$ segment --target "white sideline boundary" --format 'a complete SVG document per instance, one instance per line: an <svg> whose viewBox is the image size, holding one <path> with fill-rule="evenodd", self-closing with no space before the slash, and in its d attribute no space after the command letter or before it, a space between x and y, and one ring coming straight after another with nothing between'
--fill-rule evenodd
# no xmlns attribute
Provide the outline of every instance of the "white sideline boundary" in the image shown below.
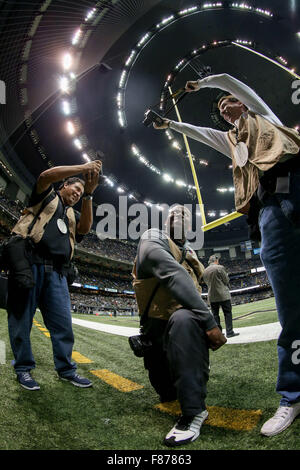
<svg viewBox="0 0 300 470"><path fill-rule="evenodd" d="M279 322L272 323L255 326L238 328L234 328L234 332L240 333L238 336L228 339L226 344L240 344L273 340L278 339L281 329ZM96 322L74 318L72 318L72 323L84 327L103 332L127 337L139 334L139 328L125 327L114 325L103 324Z"/></svg>
<svg viewBox="0 0 300 470"><path fill-rule="evenodd" d="M5 342L1 340L0 343L0 364L2 364L2 365L6 363L6 349Z"/></svg>

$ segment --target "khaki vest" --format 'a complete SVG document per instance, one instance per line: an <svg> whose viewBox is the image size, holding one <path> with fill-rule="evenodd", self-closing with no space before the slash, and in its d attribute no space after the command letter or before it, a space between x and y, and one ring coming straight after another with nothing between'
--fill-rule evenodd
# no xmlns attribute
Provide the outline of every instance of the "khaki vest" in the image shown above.
<svg viewBox="0 0 300 470"><path fill-rule="evenodd" d="M160 285L157 290L151 303L148 313L149 317L167 320L169 319L173 312L183 307L177 300L173 298L168 290L164 286ZM135 260L132 274L133 276L133 286L140 316L144 313L154 290L159 283L158 279L154 277L146 279L136 279L136 258ZM189 251L186 256L186 260L181 264L187 271L191 277L200 295L202 291L201 287L198 282L204 271L204 266L200 262L194 252ZM171 252L177 262L180 262L182 253L178 246L170 239L168 239Z"/></svg>
<svg viewBox="0 0 300 470"><path fill-rule="evenodd" d="M270 169L281 160L284 155L291 154L298 154L300 146L300 136L296 130L287 127L274 125L264 118L259 115L249 111L247 114L241 116L238 128L238 140L245 143L248 147L249 155L248 161L244 167L237 166L234 156L234 151L236 143L236 136L235 129L230 130L227 134L232 154L233 178L235 189L235 204L237 212L247 213L249 209L249 202L257 188L259 183L259 170L264 172Z"/></svg>
<svg viewBox="0 0 300 470"><path fill-rule="evenodd" d="M38 217L34 225L30 234L30 238L36 243L40 242L44 234L46 224L48 223L55 213L59 202L59 198L57 194L44 208L40 215ZM12 230L12 233L20 235L24 238L26 238L28 233L28 229L35 216L38 212L42 204L43 200L41 202L31 207L25 208L22 215ZM70 206L66 213L69 223L69 233L71 249L71 260L73 256L74 251L76 228L76 220L74 211Z"/></svg>

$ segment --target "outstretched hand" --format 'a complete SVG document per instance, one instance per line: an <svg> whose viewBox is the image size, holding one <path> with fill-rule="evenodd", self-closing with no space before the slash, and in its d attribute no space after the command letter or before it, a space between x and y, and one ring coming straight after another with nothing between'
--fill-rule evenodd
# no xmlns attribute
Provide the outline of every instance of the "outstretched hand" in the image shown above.
<svg viewBox="0 0 300 470"><path fill-rule="evenodd" d="M163 123L161 125L157 125L154 121L153 123L153 127L156 129L165 129L169 127L169 122L171 122L167 119L163 119Z"/></svg>
<svg viewBox="0 0 300 470"><path fill-rule="evenodd" d="M199 90L200 89L200 85L199 85L198 81L187 81L185 87L185 91L188 92L194 92Z"/></svg>
<svg viewBox="0 0 300 470"><path fill-rule="evenodd" d="M92 170L83 175L83 177L85 181L85 186L84 190L86 194L92 194L95 190L99 184L99 171L95 170Z"/></svg>
<svg viewBox="0 0 300 470"><path fill-rule="evenodd" d="M218 349L226 343L227 341L226 337L223 334L218 327L215 327L211 329L206 331L208 338L209 343L209 347L214 351Z"/></svg>

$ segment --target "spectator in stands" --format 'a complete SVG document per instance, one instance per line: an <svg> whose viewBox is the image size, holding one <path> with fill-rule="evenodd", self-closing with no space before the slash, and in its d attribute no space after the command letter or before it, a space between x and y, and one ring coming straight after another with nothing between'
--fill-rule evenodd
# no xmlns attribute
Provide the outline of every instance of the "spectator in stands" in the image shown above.
<svg viewBox="0 0 300 470"><path fill-rule="evenodd" d="M149 373L150 382L160 397L161 401L170 401L178 397L183 415L167 435L164 442L169 446L178 446L195 440L199 435L202 424L208 415L205 404L206 388L209 372L209 344L212 349L220 348L226 341L207 306L201 297L201 288L198 282L202 275L204 268L198 259L194 251L190 249L186 240L186 234L191 226L191 214L183 207L178 205L170 209L167 221L168 233L154 229L147 230L141 238L133 271L134 280L133 285L141 318L141 330L152 342L152 349L144 355L144 364Z"/></svg>
<svg viewBox="0 0 300 470"><path fill-rule="evenodd" d="M29 236L32 243L31 257L33 278L35 284L32 288L24 289L17 288L13 276L9 277L7 310L10 341L15 360L14 366L18 381L23 388L30 390L36 390L40 388L37 382L32 378L31 371L35 366L35 361L31 350L30 335L33 318L37 307L40 308L45 324L50 333L51 337L55 367L59 377L79 387L90 387L92 383L76 373L76 365L71 359L74 340L72 328L71 310L67 279L70 262L73 255L75 238L78 242L90 229L93 221L92 200L92 195L98 184L99 174L101 167L101 161L93 161L83 165L65 166L54 167L41 173L34 188L29 202L29 206L12 230L12 234L25 238ZM81 216L76 220L73 207L82 197ZM58 191L54 190L53 183L66 179ZM75 177L82 173L85 180ZM31 232L27 231L31 225Z"/></svg>
<svg viewBox="0 0 300 470"><path fill-rule="evenodd" d="M204 270L203 277L204 282L208 285L208 300L216 322L221 331L222 331L219 313L220 306L222 309L224 314L226 329L226 338L231 338L240 334L233 331L232 318L231 296L229 288L229 278L224 267L219 264L219 259L217 255L212 255L209 259L209 266Z"/></svg>

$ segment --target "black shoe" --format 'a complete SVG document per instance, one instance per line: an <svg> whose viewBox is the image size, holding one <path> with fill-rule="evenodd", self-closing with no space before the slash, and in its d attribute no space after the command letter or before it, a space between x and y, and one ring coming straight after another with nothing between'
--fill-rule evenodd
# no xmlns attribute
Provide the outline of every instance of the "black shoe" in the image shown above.
<svg viewBox="0 0 300 470"><path fill-rule="evenodd" d="M29 372L21 372L17 374L17 379L21 386L26 389L32 391L41 389L40 388L40 387L36 381L34 380Z"/></svg>
<svg viewBox="0 0 300 470"><path fill-rule="evenodd" d="M164 440L165 445L173 447L186 444L192 442L198 438L200 434L200 430L203 423L208 416L207 410L205 410L200 413L196 415L192 416L182 416L179 420L167 435Z"/></svg>
<svg viewBox="0 0 300 470"><path fill-rule="evenodd" d="M80 376L81 375L75 374L73 376L69 377L65 377L59 376L59 378L63 380L68 381L74 385L75 386L83 388L87 388L92 386L92 382L90 380Z"/></svg>
<svg viewBox="0 0 300 470"><path fill-rule="evenodd" d="M226 334L226 337L229 338L236 336L237 336L241 333L237 333L233 332L229 334Z"/></svg>

